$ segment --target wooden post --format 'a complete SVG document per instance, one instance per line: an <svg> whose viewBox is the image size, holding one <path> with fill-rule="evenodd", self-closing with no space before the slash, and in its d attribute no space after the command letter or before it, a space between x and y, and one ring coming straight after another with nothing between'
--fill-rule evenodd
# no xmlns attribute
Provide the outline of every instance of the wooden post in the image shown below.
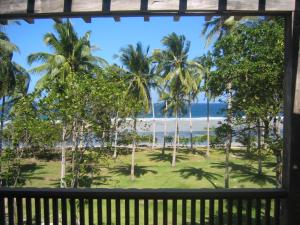
<svg viewBox="0 0 300 225"><path fill-rule="evenodd" d="M300 57L299 50L300 20L300 2L296 1L296 6L295 11L292 16L287 17L286 24L286 56L285 91L285 112L284 117L285 129L284 133L285 147L283 157L284 162L283 169L283 188L288 191L288 197L283 208L282 224L289 225L300 224L300 150L300 112L299 108L300 96L300 87L299 83L300 77L300 66L299 61Z"/></svg>

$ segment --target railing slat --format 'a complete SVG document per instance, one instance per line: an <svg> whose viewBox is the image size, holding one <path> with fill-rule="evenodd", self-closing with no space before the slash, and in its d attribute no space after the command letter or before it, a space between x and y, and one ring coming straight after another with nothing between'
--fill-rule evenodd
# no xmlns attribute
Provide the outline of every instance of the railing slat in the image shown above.
<svg viewBox="0 0 300 225"><path fill-rule="evenodd" d="M265 225L271 225L270 213L271 205L271 199L267 198L269 199L266 199L265 214Z"/></svg>
<svg viewBox="0 0 300 225"><path fill-rule="evenodd" d="M125 225L130 225L130 203L129 199L125 199Z"/></svg>
<svg viewBox="0 0 300 225"><path fill-rule="evenodd" d="M108 198L106 200L106 218L107 216L106 220L107 218L107 223L108 225L111 224L111 200L112 199Z"/></svg>
<svg viewBox="0 0 300 225"><path fill-rule="evenodd" d="M134 223L135 225L139 225L139 199L134 199Z"/></svg>
<svg viewBox="0 0 300 225"><path fill-rule="evenodd" d="M251 199L247 199L247 207L246 211L247 225L251 225L252 223L252 203Z"/></svg>
<svg viewBox="0 0 300 225"><path fill-rule="evenodd" d="M61 198L61 207L62 225L67 225L67 209L66 198Z"/></svg>
<svg viewBox="0 0 300 225"><path fill-rule="evenodd" d="M84 225L85 223L85 204L84 200L85 202L84 198L80 198L79 201L79 213L80 225Z"/></svg>
<svg viewBox="0 0 300 225"><path fill-rule="evenodd" d="M58 198L53 198L52 206L53 218L53 225L58 225Z"/></svg>
<svg viewBox="0 0 300 225"><path fill-rule="evenodd" d="M13 197L9 197L8 200L8 217L9 225L13 225L15 224L14 221L14 199Z"/></svg>
<svg viewBox="0 0 300 225"><path fill-rule="evenodd" d="M205 225L205 199L201 199L200 204L200 225Z"/></svg>
<svg viewBox="0 0 300 225"><path fill-rule="evenodd" d="M168 225L168 201L167 199L163 199L163 225Z"/></svg>
<svg viewBox="0 0 300 225"><path fill-rule="evenodd" d="M121 223L121 216L120 203L120 199L116 199L115 202L116 207L115 205L116 209L116 225L120 225Z"/></svg>
<svg viewBox="0 0 300 225"><path fill-rule="evenodd" d="M276 225L280 225L280 202L281 204L280 199L277 198L276 200L275 198L274 209L275 207L274 212L274 224Z"/></svg>
<svg viewBox="0 0 300 225"><path fill-rule="evenodd" d="M238 199L237 204L237 225L242 225L242 218L243 204L242 199Z"/></svg>
<svg viewBox="0 0 300 225"><path fill-rule="evenodd" d="M148 199L145 199L144 202L144 225L149 225L149 203Z"/></svg>
<svg viewBox="0 0 300 225"><path fill-rule="evenodd" d="M0 225L5 225L6 221L5 220L5 200L1 195L0 197L0 213L2 216L0 218Z"/></svg>
<svg viewBox="0 0 300 225"><path fill-rule="evenodd" d="M210 199L209 202L209 223L210 225L214 225L214 199Z"/></svg>
<svg viewBox="0 0 300 225"><path fill-rule="evenodd" d="M26 200L26 225L32 225L32 202L30 197L27 197Z"/></svg>
<svg viewBox="0 0 300 225"><path fill-rule="evenodd" d="M261 199L256 199L256 223L254 224L258 225L261 225Z"/></svg>
<svg viewBox="0 0 300 225"><path fill-rule="evenodd" d="M72 198L69 200L70 206L71 220L71 224L76 224L76 211L75 200L76 199Z"/></svg>
<svg viewBox="0 0 300 225"><path fill-rule="evenodd" d="M223 199L219 199L218 202L218 225L223 225L224 223L223 207Z"/></svg>
<svg viewBox="0 0 300 225"><path fill-rule="evenodd" d="M173 203L172 214L172 223L173 225L177 225L177 200L175 199L173 199Z"/></svg>
<svg viewBox="0 0 300 225"><path fill-rule="evenodd" d="M195 225L196 221L196 201L197 200L193 199L191 201L191 224L194 225Z"/></svg>
<svg viewBox="0 0 300 225"><path fill-rule="evenodd" d="M49 207L49 198L44 198L44 202L43 200L44 204L44 223L45 225L49 225L50 223Z"/></svg>
<svg viewBox="0 0 300 225"><path fill-rule="evenodd" d="M186 225L186 199L183 199L182 202L182 224L185 225Z"/></svg>
<svg viewBox="0 0 300 225"><path fill-rule="evenodd" d="M228 210L227 223L228 225L232 225L233 223L233 219L232 221L233 215L233 201L232 199L228 199L227 202L227 208L228 206L227 212Z"/></svg>
<svg viewBox="0 0 300 225"><path fill-rule="evenodd" d="M94 213L93 200L94 199L90 198L88 200L88 208L89 220L89 224L93 225L94 223Z"/></svg>
<svg viewBox="0 0 300 225"><path fill-rule="evenodd" d="M16 197L17 207L17 213L18 221L18 225L23 225L23 205L22 198L18 197L17 199Z"/></svg>
<svg viewBox="0 0 300 225"><path fill-rule="evenodd" d="M37 224L41 224L41 203L40 198L35 198L35 223Z"/></svg>
<svg viewBox="0 0 300 225"><path fill-rule="evenodd" d="M158 225L158 201L159 200L155 199L153 201L153 223L154 225Z"/></svg>

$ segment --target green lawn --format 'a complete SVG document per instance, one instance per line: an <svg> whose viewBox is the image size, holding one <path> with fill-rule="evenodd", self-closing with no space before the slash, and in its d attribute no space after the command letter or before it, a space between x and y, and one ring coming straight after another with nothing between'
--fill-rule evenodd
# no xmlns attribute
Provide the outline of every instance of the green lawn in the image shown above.
<svg viewBox="0 0 300 225"><path fill-rule="evenodd" d="M198 149L195 155L186 150L180 150L177 156L177 163L176 167L171 167L172 150L166 152L164 157L159 150L152 151L150 150L139 150L136 154L136 178L134 182L130 180L130 166L131 154L120 155L116 160L103 161L101 165L101 173L99 177L95 178L93 187L112 188L220 188L224 187L224 162L225 156L223 150L212 150L210 158L204 157L204 152ZM263 162L263 175L257 176L257 157L254 155L247 155L244 150L233 150L230 156L230 164L231 168L230 177L230 188L271 188L276 186L274 169L275 165L275 159L271 156L265 156ZM23 170L27 178L26 187L58 187L59 183L60 169L60 161L48 161L33 159L25 159Z"/></svg>

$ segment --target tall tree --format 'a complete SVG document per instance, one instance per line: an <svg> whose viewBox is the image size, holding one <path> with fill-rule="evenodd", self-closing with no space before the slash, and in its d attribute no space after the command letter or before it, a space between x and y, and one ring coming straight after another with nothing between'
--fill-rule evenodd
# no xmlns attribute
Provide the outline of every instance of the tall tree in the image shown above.
<svg viewBox="0 0 300 225"><path fill-rule="evenodd" d="M125 81L128 86L127 91L127 96L134 99L136 103L141 105L141 109L145 112L149 112L151 100L150 88L153 86L153 69L151 66L151 59L149 56L149 46L145 50L140 42L134 46L129 44L126 48L122 48L120 52L120 59L126 70L124 78ZM135 176L135 158L136 144L137 122L137 116L140 110L133 112L133 129L134 131L132 147L131 173L131 180L134 180Z"/></svg>

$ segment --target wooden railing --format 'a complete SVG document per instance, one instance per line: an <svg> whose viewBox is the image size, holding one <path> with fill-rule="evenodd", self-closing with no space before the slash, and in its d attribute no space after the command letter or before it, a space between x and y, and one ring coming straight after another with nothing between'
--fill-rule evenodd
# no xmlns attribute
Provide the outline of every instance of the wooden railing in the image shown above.
<svg viewBox="0 0 300 225"><path fill-rule="evenodd" d="M287 196L287 192L282 190L266 189L201 189L197 190L191 189L144 189L142 190L130 189L18 189L0 189L0 225L30 224L72 224L114 224L118 225L123 224L127 225L132 224L156 225L159 224L167 225L172 224L229 225L233 224L236 225L280 225L281 203Z"/></svg>

